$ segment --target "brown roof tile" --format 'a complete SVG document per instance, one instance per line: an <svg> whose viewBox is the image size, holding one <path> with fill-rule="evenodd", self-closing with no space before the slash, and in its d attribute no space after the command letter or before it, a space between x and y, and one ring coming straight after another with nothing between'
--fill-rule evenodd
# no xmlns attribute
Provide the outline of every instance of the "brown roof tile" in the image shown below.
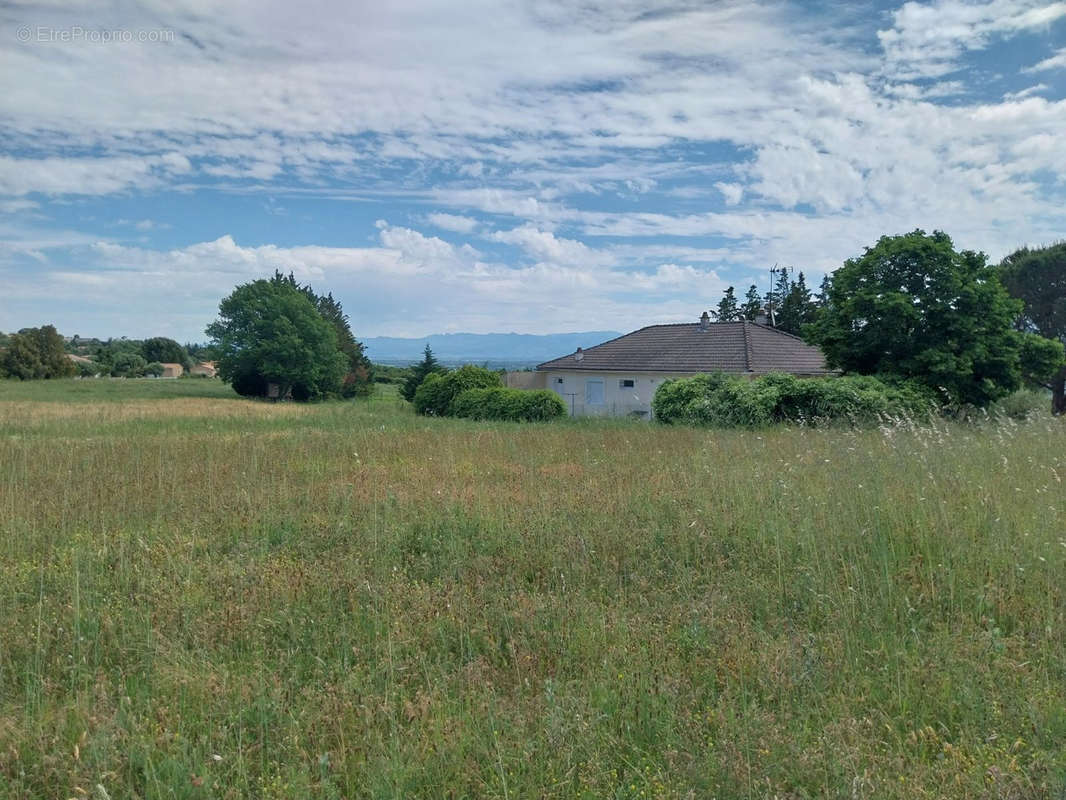
<svg viewBox="0 0 1066 800"><path fill-rule="evenodd" d="M704 331L699 324L686 323L649 326L585 350L580 361L572 354L539 364L537 370L560 369L602 371L632 371L674 373L702 373L718 371L737 374L748 373L788 372L806 375L830 374L821 351L797 337L767 326L746 322L712 323Z"/></svg>

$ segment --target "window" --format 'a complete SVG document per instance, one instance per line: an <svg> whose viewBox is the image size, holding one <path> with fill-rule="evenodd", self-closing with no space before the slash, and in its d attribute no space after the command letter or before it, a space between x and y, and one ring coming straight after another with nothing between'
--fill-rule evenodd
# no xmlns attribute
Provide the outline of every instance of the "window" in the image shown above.
<svg viewBox="0 0 1066 800"><path fill-rule="evenodd" d="M601 379L587 379L585 385L586 391L585 402L589 405L604 405L604 381Z"/></svg>
<svg viewBox="0 0 1066 800"><path fill-rule="evenodd" d="M560 385L564 383L564 378L560 377L557 377L555 381L556 384L560 384Z"/></svg>
<svg viewBox="0 0 1066 800"><path fill-rule="evenodd" d="M620 379L619 382L619 388L635 388L635 380L631 379Z"/></svg>

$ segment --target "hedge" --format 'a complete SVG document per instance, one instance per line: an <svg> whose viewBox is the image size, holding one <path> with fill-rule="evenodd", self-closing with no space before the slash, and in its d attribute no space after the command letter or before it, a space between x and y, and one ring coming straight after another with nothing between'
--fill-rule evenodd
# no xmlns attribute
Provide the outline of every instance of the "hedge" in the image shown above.
<svg viewBox="0 0 1066 800"><path fill-rule="evenodd" d="M565 404L556 393L546 390L524 390L498 387L467 390L458 395L451 404L450 413L453 416L481 420L500 420L526 422L535 421L543 421L565 416L567 412Z"/></svg>
<svg viewBox="0 0 1066 800"><path fill-rule="evenodd" d="M720 427L757 427L783 422L807 424L829 421L844 421L854 424L868 423L891 417L918 416L928 413L933 406L931 398L920 389L909 385L890 385L874 377L856 376L817 378L798 378L789 374L776 373L749 379L716 373L666 381L658 389L652 402L655 419L665 423L682 423Z"/></svg>
<svg viewBox="0 0 1066 800"><path fill-rule="evenodd" d="M502 381L499 373L477 366L468 365L446 373L432 373L426 376L415 392L413 402L416 413L431 416L449 416L452 402L459 394L470 389L493 388L502 388Z"/></svg>

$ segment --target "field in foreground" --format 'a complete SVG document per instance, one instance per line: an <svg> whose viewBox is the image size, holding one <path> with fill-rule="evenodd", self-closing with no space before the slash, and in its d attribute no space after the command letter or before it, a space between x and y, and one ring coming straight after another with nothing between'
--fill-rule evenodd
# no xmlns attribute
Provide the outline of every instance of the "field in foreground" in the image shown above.
<svg viewBox="0 0 1066 800"><path fill-rule="evenodd" d="M658 797L1061 798L1066 790L1066 485L1066 426L1055 420L905 430L716 432L605 422L518 426L417 419L393 400L301 406L240 400L215 381L0 384L0 798Z"/></svg>

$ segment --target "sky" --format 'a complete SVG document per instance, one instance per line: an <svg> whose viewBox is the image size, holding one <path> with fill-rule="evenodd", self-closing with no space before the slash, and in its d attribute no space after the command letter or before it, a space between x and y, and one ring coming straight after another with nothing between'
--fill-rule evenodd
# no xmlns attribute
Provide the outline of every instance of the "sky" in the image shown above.
<svg viewBox="0 0 1066 800"><path fill-rule="evenodd" d="M767 288L773 264L802 269L811 284L885 235L936 228L996 261L1020 246L1048 244L1066 236L1066 2L1043 0L941 0L899 3L490 0L129 1L0 4L0 331L52 323L67 336L161 336L197 342L232 288L280 269L341 300L357 337L500 332L628 331L647 324L694 320L730 286Z"/></svg>

